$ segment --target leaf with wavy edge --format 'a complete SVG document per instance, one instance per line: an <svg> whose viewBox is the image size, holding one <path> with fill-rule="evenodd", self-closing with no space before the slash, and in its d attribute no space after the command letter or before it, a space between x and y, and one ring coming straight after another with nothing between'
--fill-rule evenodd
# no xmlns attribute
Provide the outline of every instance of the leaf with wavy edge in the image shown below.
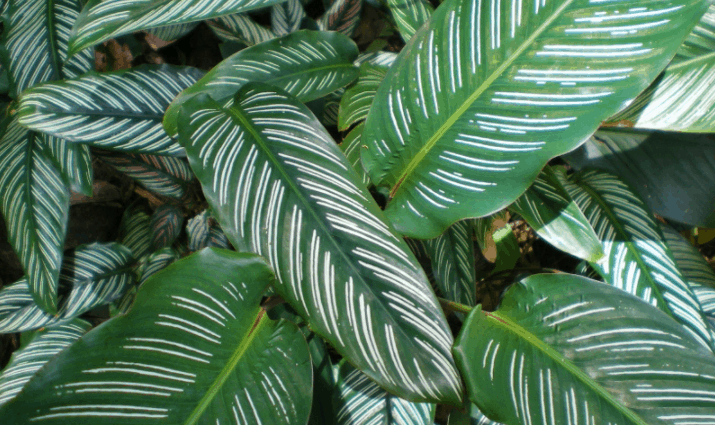
<svg viewBox="0 0 715 425"><path fill-rule="evenodd" d="M274 289L310 324L310 329L327 340L335 349L388 391L410 400L456 403L461 399L460 382L449 353L452 337L440 307L419 264L401 237L386 224L380 210L336 144L305 105L284 91L259 83L249 83L238 92L230 108L224 108L207 96L199 95L189 100L182 109L180 142L186 150L193 170L201 182L207 201L229 239L237 249L265 256L279 277Z"/></svg>
<svg viewBox="0 0 715 425"><path fill-rule="evenodd" d="M608 117L626 105L657 76L706 9L707 1L691 0L591 2L587 0L551 0L543 2L489 2L478 0L446 0L435 12L430 21L411 38L379 88L363 134L362 162L375 185L389 188L391 197L385 211L389 221L404 235L426 239L436 237L454 222L467 217L486 216L510 204L527 189L547 160L574 149Z"/></svg>
<svg viewBox="0 0 715 425"><path fill-rule="evenodd" d="M195 83L204 73L196 68L164 65L143 65L132 69L103 73L89 73L75 79L44 83L33 87L22 94L18 108L19 122L28 128L63 138L69 141L90 144L95 147L141 153L183 156L181 149L164 131L161 123L166 109L170 103L181 91Z"/></svg>
<svg viewBox="0 0 715 425"><path fill-rule="evenodd" d="M44 366L49 360L78 339L91 328L91 324L83 320L76 319L66 324L60 325L39 331L26 346L14 352L8 364L0 375L0 406L6 403L17 395L38 370Z"/></svg>
<svg viewBox="0 0 715 425"><path fill-rule="evenodd" d="M470 399L493 420L513 425L522 424L542 425L563 424L676 425L688 422L711 422L715 417L715 400L711 395L715 389L715 367L711 353L668 316L649 304L627 293L592 280L574 275L552 274L531 276L509 289L496 313L487 313L476 307L470 314L455 344L455 357L466 381Z"/></svg>
<svg viewBox="0 0 715 425"><path fill-rule="evenodd" d="M249 81L261 81L286 90L305 102L324 96L349 83L357 76L358 69L352 63L357 56L358 50L354 42L344 35L332 32L323 32L303 30L244 49L221 62L193 86L185 90L172 102L165 114L164 127L169 135L177 135L177 121L181 105L188 99L198 93L206 93L219 103L230 102L236 91Z"/></svg>
<svg viewBox="0 0 715 425"><path fill-rule="evenodd" d="M281 0L206 0L202 1L192 0L136 0L128 2L118 2L114 0L89 0L82 10L70 32L69 43L69 54L73 55L85 48L122 35L155 27L201 21L236 13L244 12L278 3Z"/></svg>
<svg viewBox="0 0 715 425"><path fill-rule="evenodd" d="M676 320L701 343L712 350L715 345L714 333L709 327L701 306L679 270L657 223L642 201L630 187L615 175L601 171L585 170L566 179L562 172L560 178L571 197L588 219L600 240L605 254L599 262L590 262L608 284L634 295L666 312Z"/></svg>
<svg viewBox="0 0 715 425"><path fill-rule="evenodd" d="M242 422L282 425L306 423L309 411L312 374L309 354L304 338L296 326L286 321L270 321L259 304L265 289L273 281L273 274L263 259L250 254L239 254L224 250L205 250L177 262L155 275L142 286L131 312L104 323L90 332L47 364L15 399L0 409L4 424L24 424L36 422L47 424L186 424L211 423L228 418Z"/></svg>

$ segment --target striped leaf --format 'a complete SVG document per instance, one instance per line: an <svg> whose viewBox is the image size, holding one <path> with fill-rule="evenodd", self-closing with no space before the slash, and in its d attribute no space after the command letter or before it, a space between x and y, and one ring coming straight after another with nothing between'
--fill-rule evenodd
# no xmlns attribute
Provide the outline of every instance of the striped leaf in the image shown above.
<svg viewBox="0 0 715 425"><path fill-rule="evenodd" d="M0 290L0 333L16 333L65 323L94 308L108 303L120 297L134 282L135 278L131 268L133 258L127 247L114 243L108 244L93 244L80 247L64 259L62 273L60 280L60 292L58 313L54 315L42 311L33 300L26 278L24 278Z"/></svg>
<svg viewBox="0 0 715 425"><path fill-rule="evenodd" d="M164 119L164 127L169 134L176 135L177 131L179 110L186 100L198 93L206 93L221 104L230 101L237 90L249 81L261 81L286 90L305 102L321 97L351 82L357 76L357 69L353 64L358 52L356 44L347 37L336 33L309 31L300 31L240 51L221 62L197 83L181 93L169 106Z"/></svg>
<svg viewBox="0 0 715 425"><path fill-rule="evenodd" d="M403 240L386 224L379 208L350 166L345 157L311 112L298 100L283 91L258 83L250 83L239 91L231 107L227 109L203 94L188 101L182 109L180 141L187 151L192 168L202 184L204 196L235 249L264 255L276 271L278 279L274 289L310 324L310 329L327 340L335 349L386 390L409 400L457 402L461 399L460 383L449 352L452 336L423 271Z"/></svg>
<svg viewBox="0 0 715 425"><path fill-rule="evenodd" d="M69 201L69 194L60 175L42 149L40 134L25 129L18 124L17 119L6 125L0 144L0 195L0 208L8 227L8 238L20 260L34 300L41 309L50 313L57 312L57 286L68 219Z"/></svg>
<svg viewBox="0 0 715 425"><path fill-rule="evenodd" d="M222 230L216 223L208 210L204 210L199 214L188 220L186 230L188 237L188 250L195 251L207 247L229 248L228 240Z"/></svg>
<svg viewBox="0 0 715 425"><path fill-rule="evenodd" d="M135 205L128 208L124 211L118 232L117 241L129 249L134 258L140 259L151 252L152 244L152 233L151 220L150 216L143 207L139 205Z"/></svg>
<svg viewBox="0 0 715 425"><path fill-rule="evenodd" d="M307 422L310 404L311 372L310 358L305 341L296 326L286 321L274 322L267 318L259 304L265 288L273 279L272 273L263 260L249 254L206 250L178 262L157 274L144 284L131 311L123 316L119 316L90 332L47 364L14 400L0 410L5 424L24 424L38 422L48 424L137 424L222 423L226 422L286 425Z"/></svg>
<svg viewBox="0 0 715 425"><path fill-rule="evenodd" d="M609 284L636 296L666 312L679 322L700 342L711 349L715 346L713 339L713 331L709 328L700 304L680 272L657 223L642 201L627 184L614 175L604 172L591 170L575 174L565 186L570 195L588 219L600 240L605 254L601 260L590 263Z"/></svg>
<svg viewBox="0 0 715 425"><path fill-rule="evenodd" d="M208 0L200 2L193 0L136 0L128 2L117 2L113 0L89 0L82 10L71 31L69 41L69 54L72 55L86 48L125 34L161 26L190 23L215 18L220 16L243 12L271 5L281 0Z"/></svg>
<svg viewBox="0 0 715 425"><path fill-rule="evenodd" d="M715 227L715 186L700 183L715 180L715 147L711 138L701 136L658 133L636 133L623 130L598 131L582 147L564 157L570 164L578 169L586 167L603 169L619 175L635 189L653 212L676 221L706 227Z"/></svg>
<svg viewBox="0 0 715 425"><path fill-rule="evenodd" d="M126 314L133 304L136 297L138 288L150 277L179 259L178 253L173 248L162 248L144 257L136 270L138 284L127 289L124 293L121 298L115 301L114 305L117 314Z"/></svg>
<svg viewBox="0 0 715 425"><path fill-rule="evenodd" d="M78 17L81 6L79 0L15 0L9 2L5 15L1 54L3 63L9 69L10 96L16 97L29 88L46 81L75 77L94 68L94 53L92 49L86 50L68 60L68 45L70 28Z"/></svg>
<svg viewBox="0 0 715 425"><path fill-rule="evenodd" d="M715 274L712 268L704 258L700 252L682 236L669 226L662 225L660 226L669 247L684 278L690 287L701 306L703 312L710 321L711 329L715 329Z"/></svg>
<svg viewBox="0 0 715 425"><path fill-rule="evenodd" d="M343 360L336 370L337 382L333 398L336 425L371 425L375 424L388 425L433 425L436 408L436 404L426 403L413 403L392 395L379 387L364 374Z"/></svg>
<svg viewBox="0 0 715 425"><path fill-rule="evenodd" d="M322 31L336 31L352 38L360 20L360 14L362 10L362 0L334 0L330 5L322 16L317 19L318 28Z"/></svg>
<svg viewBox="0 0 715 425"><path fill-rule="evenodd" d="M429 21L435 9L428 0L388 0L387 4L394 19L398 29L404 41L409 41L419 28Z"/></svg>
<svg viewBox="0 0 715 425"><path fill-rule="evenodd" d="M367 174L363 168L360 160L361 138L364 127L364 123L360 123L351 130L340 145L340 147L354 170L358 175L363 186L368 187L372 185Z"/></svg>
<svg viewBox="0 0 715 425"><path fill-rule="evenodd" d="M513 425L594 424L646 425L707 424L715 421L715 364L711 353L668 316L649 304L627 293L580 276L552 274L531 276L508 290L498 310L491 314L476 308L470 314L455 344L455 357L465 379L470 399L493 420Z"/></svg>
<svg viewBox="0 0 715 425"><path fill-rule="evenodd" d="M338 126L340 130L345 130L353 125L366 119L379 85L384 79L390 66L382 65L374 65L368 62L361 65L359 72L358 80L355 85L347 89L340 103L340 109L338 119Z"/></svg>
<svg viewBox="0 0 715 425"><path fill-rule="evenodd" d="M161 248L170 247L179 235L182 229L184 218L182 212L176 207L168 204L164 204L155 210L151 217L152 241L152 249L157 250Z"/></svg>
<svg viewBox="0 0 715 425"><path fill-rule="evenodd" d="M590 261L598 261L604 254L599 239L588 220L570 197L565 189L560 183L551 168L547 166L537 177L533 185L508 209L520 215L539 236L555 247L573 256Z"/></svg>
<svg viewBox="0 0 715 425"><path fill-rule="evenodd" d="M272 6L271 11L271 28L276 35L281 36L298 31L301 27L301 24L303 20L307 15L300 0L288 0Z"/></svg>
<svg viewBox="0 0 715 425"><path fill-rule="evenodd" d="M711 88L715 80L715 16L715 5L711 4L705 14L688 37L662 75L625 110L610 119L611 124L648 129L688 132L715 132L715 100Z"/></svg>
<svg viewBox="0 0 715 425"><path fill-rule="evenodd" d="M177 40L191 32L199 23L187 23L185 24L181 24L164 26L156 28L151 28L146 31L164 41L169 42Z"/></svg>
<svg viewBox="0 0 715 425"><path fill-rule="evenodd" d="M90 73L75 79L40 84L22 94L18 109L19 122L26 127L74 142L88 143L96 147L140 153L151 153L167 155L184 155L179 146L164 132L161 123L165 110L173 99L184 89L190 86L202 76L203 72L194 68L163 65L145 65L127 70L104 73Z"/></svg>
<svg viewBox="0 0 715 425"><path fill-rule="evenodd" d="M89 146L75 143L68 142L63 139L45 134L41 134L41 144L54 166L59 172L66 186L74 191L88 196L92 196L93 173L92 162L92 158Z"/></svg>
<svg viewBox="0 0 715 425"><path fill-rule="evenodd" d="M476 288L474 236L475 228L473 220L464 220L454 224L444 233L435 239L428 241L426 245L429 257L432 263L432 268L436 284L443 296L449 300L469 306L475 305L475 294Z"/></svg>
<svg viewBox="0 0 715 425"><path fill-rule="evenodd" d="M392 198L384 211L398 231L408 236L426 239L436 237L454 222L467 217L481 217L502 209L518 198L529 187L548 160L576 148L606 119L638 95L657 76L706 9L706 0L611 1L606 11L602 3L585 0L560 0L532 2L490 2L478 0L446 0L434 13L429 23L411 38L379 88L363 134L363 163L375 185L388 188Z"/></svg>
<svg viewBox="0 0 715 425"><path fill-rule="evenodd" d="M51 358L73 343L92 327L89 323L79 319L76 319L69 323L42 330L35 334L26 346L14 352L10 361L0 375L0 405L4 404L17 395L38 370L44 366Z"/></svg>
<svg viewBox="0 0 715 425"><path fill-rule="evenodd" d="M276 38L276 35L269 29L255 22L249 15L241 13L223 16L207 22L210 27L216 36L224 42L239 42L251 46L257 44Z"/></svg>
<svg viewBox="0 0 715 425"><path fill-rule="evenodd" d="M491 420L481 412L477 406L471 403L465 412L455 409L450 412L449 419L447 425L504 425Z"/></svg>
<svg viewBox="0 0 715 425"><path fill-rule="evenodd" d="M95 150L95 155L103 161L129 176L142 186L154 193L176 199L182 199L190 183L195 179L188 165L184 159L175 157L137 154L127 154L116 152Z"/></svg>

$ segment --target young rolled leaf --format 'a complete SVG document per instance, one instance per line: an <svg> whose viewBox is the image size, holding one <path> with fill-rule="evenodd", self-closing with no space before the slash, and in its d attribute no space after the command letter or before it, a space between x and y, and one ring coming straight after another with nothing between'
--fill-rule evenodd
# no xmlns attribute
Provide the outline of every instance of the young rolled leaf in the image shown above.
<svg viewBox="0 0 715 425"><path fill-rule="evenodd" d="M78 17L81 5L79 0L14 0L8 3L4 24L1 54L3 59L3 65L8 67L8 73L11 97L16 97L29 88L41 82L75 77L94 68L94 52L90 49L84 51L68 60L68 36L72 25Z"/></svg>
<svg viewBox="0 0 715 425"><path fill-rule="evenodd" d="M269 29L257 23L247 14L239 13L241 14L235 14L223 16L207 22L210 27L216 36L224 42L239 42L251 46L257 44L276 38L276 35Z"/></svg>
<svg viewBox="0 0 715 425"><path fill-rule="evenodd" d="M711 5L687 38L661 76L625 110L609 119L610 124L647 129L687 132L715 132L715 98L712 94L711 88L715 77L715 57L712 52L715 48L715 5Z"/></svg>
<svg viewBox="0 0 715 425"><path fill-rule="evenodd" d="M87 47L95 45L118 36L155 27L201 21L272 5L281 0L232 0L228 1L220 0L211 0L199 2L195 0L140 0L128 2L117 2L113 0L89 0L71 30L69 42L69 54L73 55Z"/></svg>
<svg viewBox="0 0 715 425"><path fill-rule="evenodd" d="M274 289L309 323L311 331L323 337L340 353L382 387L399 396L414 401L439 401L457 404L461 398L460 382L449 353L452 337L439 305L420 266L401 237L387 225L379 208L336 144L310 111L294 97L281 90L258 83L250 83L239 90L231 107L224 108L204 94L193 97L182 108L180 142L186 150L193 170L201 182L207 201L230 241L240 251L249 251L265 256L279 277Z"/></svg>
<svg viewBox="0 0 715 425"><path fill-rule="evenodd" d="M259 304L265 288L273 279L272 272L262 259L250 254L238 254L223 250L205 250L177 262L154 276L142 286L132 309L126 315L116 317L90 332L47 364L15 399L0 409L5 424L25 424L37 421L48 424L149 424L210 423L231 418L242 423L287 424L306 423L309 411L312 375L310 358L304 338L296 326L286 321L274 322L267 318Z"/></svg>
<svg viewBox="0 0 715 425"><path fill-rule="evenodd" d="M150 153L168 155L183 155L181 149L164 131L161 123L165 111L171 102L181 91L195 83L204 73L196 68L164 65L144 65L126 70L104 73L90 73L74 79L40 84L23 93L18 108L18 115L21 124L29 128L72 141L90 144L95 147L139 153Z"/></svg>
<svg viewBox="0 0 715 425"><path fill-rule="evenodd" d="M180 210L176 207L168 204L164 204L156 209L152 215L151 219L152 237L152 249L156 250L161 248L170 247L179 235L182 229L184 218Z"/></svg>
<svg viewBox="0 0 715 425"><path fill-rule="evenodd" d="M621 424L625 425L682 424L686 421L707 423L713 419L715 400L711 395L715 389L715 365L712 360L712 354L672 319L648 303L622 291L580 276L553 274L530 276L508 290L498 310L493 313L485 313L478 307L471 312L455 344L454 354L467 385L469 397L490 419L512 425L591 424Z"/></svg>
<svg viewBox="0 0 715 425"><path fill-rule="evenodd" d="M12 357L0 376L0 406L4 404L17 395L38 370L44 366L50 359L77 340L91 328L91 324L83 320L76 319L66 324L55 326L38 332L26 346L14 352Z"/></svg>
<svg viewBox="0 0 715 425"><path fill-rule="evenodd" d="M545 3L501 2L501 6L477 0L447 0L435 11L429 23L412 37L380 86L363 135L363 163L374 184L389 188L391 198L384 212L400 233L417 238L435 238L454 222L464 218L486 216L509 205L529 187L548 160L576 148L606 119L636 97L660 73L707 7L706 0L668 0L655 4L648 0L613 3L605 10L602 4L583 0L557 0Z"/></svg>
<svg viewBox="0 0 715 425"><path fill-rule="evenodd" d="M473 307L476 301L475 296L476 287L474 237L475 228L473 220L463 220L454 224L443 234L433 240L427 241L426 245L432 264L432 268L436 284L443 296L449 300Z"/></svg>
<svg viewBox="0 0 715 425"><path fill-rule="evenodd" d="M679 268L701 306L703 312L709 320L712 328L715 329L715 274L712 268L697 249L681 235L669 226L661 225L660 227Z"/></svg>
<svg viewBox="0 0 715 425"><path fill-rule="evenodd" d="M190 183L195 179L187 163L181 158L154 155L132 154L117 152L95 150L95 155L102 160L132 178L140 185L157 194L176 199L182 199Z"/></svg>
<svg viewBox="0 0 715 425"><path fill-rule="evenodd" d="M367 425L371 424L394 425L433 425L436 408L436 404L426 403L413 403L395 396L380 388L362 372L343 360L338 366L336 371L337 381L333 396L335 415L334 424L339 425Z"/></svg>
<svg viewBox="0 0 715 425"><path fill-rule="evenodd" d="M352 38L359 23L363 0L333 0L325 12L317 21L319 29L323 31L336 31Z"/></svg>
<svg viewBox="0 0 715 425"><path fill-rule="evenodd" d="M300 0L289 0L272 6L271 11L271 28L276 35L280 36L295 32L300 29L302 21L307 15Z"/></svg>
<svg viewBox="0 0 715 425"><path fill-rule="evenodd" d="M586 216L601 241L605 255L599 262L590 262L607 283L636 296L664 311L678 321L701 343L712 350L715 345L712 331L709 327L700 304L679 270L657 222L641 200L630 187L615 175L601 171L586 170L571 177L568 182L562 180L569 194Z"/></svg>
<svg viewBox="0 0 715 425"><path fill-rule="evenodd" d="M426 0L388 0L387 3L401 36L405 42L409 41L419 28L429 21L434 11L434 9L430 2Z"/></svg>
<svg viewBox="0 0 715 425"><path fill-rule="evenodd" d="M169 106L164 119L164 128L172 136L177 134L179 109L186 100L198 93L206 93L219 103L230 101L238 89L249 81L261 81L284 89L305 102L321 97L349 83L357 76L358 70L353 64L358 54L358 49L354 42L344 35L336 33L303 30L244 49L224 60L195 84L181 93Z"/></svg>
<svg viewBox="0 0 715 425"><path fill-rule="evenodd" d="M4 133L0 142L0 194L0 209L8 226L8 238L22 265L34 300L41 309L49 313L55 313L57 309L57 286L67 225L69 206L69 194L59 173L54 167L52 161L43 153L39 133L23 129L15 119L4 127Z"/></svg>
<svg viewBox="0 0 715 425"><path fill-rule="evenodd" d="M508 208L520 215L539 236L555 247L573 256L589 261L598 261L604 254L599 239L588 220L570 197L568 193L558 180L551 168L547 166L539 175L529 189Z"/></svg>
<svg viewBox="0 0 715 425"><path fill-rule="evenodd" d="M636 133L613 129L598 132L577 150L564 157L576 169L588 167L602 169L619 175L635 189L653 212L677 221L704 227L715 227L715 186L701 183L715 179L715 145L710 137L659 133Z"/></svg>

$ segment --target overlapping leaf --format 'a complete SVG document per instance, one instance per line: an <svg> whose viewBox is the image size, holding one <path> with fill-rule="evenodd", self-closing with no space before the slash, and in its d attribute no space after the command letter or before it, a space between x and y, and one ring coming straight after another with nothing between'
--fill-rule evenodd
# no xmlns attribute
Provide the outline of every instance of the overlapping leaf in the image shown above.
<svg viewBox="0 0 715 425"><path fill-rule="evenodd" d="M473 220L463 220L452 225L446 232L435 239L428 241L426 245L432 262L432 269L437 286L444 297L451 301L470 306L475 304L475 295L476 287L474 237L475 228Z"/></svg>
<svg viewBox="0 0 715 425"><path fill-rule="evenodd" d="M571 197L589 220L600 240L605 254L601 260L590 263L609 284L636 296L666 312L677 320L705 346L714 349L713 334L706 321L700 304L680 272L657 223L642 201L629 186L613 174L592 170L576 174L565 186Z"/></svg>
<svg viewBox="0 0 715 425"><path fill-rule="evenodd" d="M204 210L199 214L188 220L186 228L188 239L188 249L192 251L198 250L207 247L229 248L228 240L219 226L215 223L208 210Z"/></svg>
<svg viewBox="0 0 715 425"><path fill-rule="evenodd" d="M708 423L713 421L715 409L715 368L711 353L668 316L644 301L611 287L579 276L555 274L531 276L510 289L496 313L486 313L477 308L469 316L455 344L455 357L466 381L470 399L493 420L513 425L594 424L619 424L626 425Z"/></svg>
<svg viewBox="0 0 715 425"><path fill-rule="evenodd" d="M715 227L715 187L709 183L715 176L715 145L711 138L659 133L648 134L614 130L598 131L581 147L564 158L578 169L586 167L603 169L619 175L635 189L653 212L680 222L707 227Z"/></svg>
<svg viewBox="0 0 715 425"><path fill-rule="evenodd" d="M40 308L51 313L57 312L57 285L68 218L69 202L69 194L58 171L54 167L51 160L43 153L39 141L40 135L23 128L14 120L5 126L5 131L0 142L0 193L0 208L8 227L8 238L19 258L26 276L33 298Z"/></svg>
<svg viewBox="0 0 715 425"><path fill-rule="evenodd" d="M340 145L341 149L350 163L355 172L358 174L363 185L367 187L371 185L369 177L363 168L360 160L361 138L364 127L364 123L360 123L351 130Z"/></svg>
<svg viewBox="0 0 715 425"><path fill-rule="evenodd" d="M128 248L136 259L140 259L151 252L152 244L152 235L151 220L150 216L143 207L139 205L135 205L128 208L124 211L117 235L117 241Z"/></svg>
<svg viewBox="0 0 715 425"><path fill-rule="evenodd" d="M215 34L224 42L240 42L250 46L270 40L277 36L269 29L257 23L249 16L241 13L223 16L208 22L209 25Z"/></svg>
<svg viewBox="0 0 715 425"><path fill-rule="evenodd" d="M156 250L161 248L170 247L179 235L182 229L184 218L180 210L176 207L168 204L164 204L156 209L152 215L151 219L152 237L152 248Z"/></svg>
<svg viewBox="0 0 715 425"><path fill-rule="evenodd" d="M271 27L274 33L280 36L295 32L300 29L302 20L307 16L302 4L300 0L288 0L272 6L271 11Z"/></svg>
<svg viewBox="0 0 715 425"><path fill-rule="evenodd" d="M397 27L404 41L408 41L415 33L419 28L429 21L434 11L434 9L430 2L426 0L388 0L387 4L397 25Z"/></svg>
<svg viewBox="0 0 715 425"><path fill-rule="evenodd" d="M86 334L82 339L49 362L14 400L4 406L0 412L5 424L24 424L36 421L52 424L143 424L214 423L230 418L238 422L284 425L307 422L310 403L311 369L310 358L304 338L296 326L286 321L275 322L268 319L259 305L264 290L274 277L263 260L249 254L206 250L178 262L157 274L142 287L131 311Z"/></svg>
<svg viewBox="0 0 715 425"><path fill-rule="evenodd" d="M547 161L578 146L605 119L625 106L656 77L707 8L705 0L686 0L611 2L608 7L586 0L557 0L537 3L511 2L494 3L475 0L447 0L435 11L429 23L412 37L380 86L363 135L362 161L375 185L388 187L392 198L384 211L398 231L410 237L434 238L460 218L486 216L510 204L527 189Z"/></svg>
<svg viewBox="0 0 715 425"><path fill-rule="evenodd" d="M66 140L45 134L41 135L41 143L47 154L62 177L64 182L71 190L88 196L92 196L93 173L92 162L92 158L89 146L85 145L68 142Z"/></svg>
<svg viewBox="0 0 715 425"><path fill-rule="evenodd" d="M207 96L194 96L183 108L180 138L213 212L232 243L239 251L250 251L266 257L279 276L275 289L310 325L311 330L322 336L345 357L385 389L409 400L455 402L461 399L460 383L449 354L452 338L443 315L422 270L402 239L385 224L381 211L364 187L335 143L303 104L285 92L262 84L251 83L240 90L230 108L225 109Z"/></svg>
<svg viewBox="0 0 715 425"><path fill-rule="evenodd" d="M359 23L363 0L333 0L325 12L317 21L319 29L323 31L337 31L350 37L354 35L355 30Z"/></svg>
<svg viewBox="0 0 715 425"><path fill-rule="evenodd" d="M235 13L243 12L277 3L281 0L209 0L198 3L193 0L137 0L129 2L117 2L113 0L89 0L82 10L70 33L69 48L70 56L86 48L118 36L155 27L201 21Z"/></svg>
<svg viewBox="0 0 715 425"><path fill-rule="evenodd" d="M228 102L240 87L250 81L261 81L284 89L305 102L321 97L349 83L356 77L358 70L353 64L358 52L356 44L347 37L336 33L309 31L300 31L240 51L220 63L196 84L181 93L171 104L166 112L164 127L169 134L173 135L177 133L177 121L180 107L187 99L198 93L206 93L220 103Z"/></svg>
<svg viewBox="0 0 715 425"><path fill-rule="evenodd" d="M369 62L361 65L357 82L347 90L341 100L338 121L338 127L342 130L346 130L351 126L366 119L379 85L384 79L390 66L383 65L375 65Z"/></svg>
<svg viewBox="0 0 715 425"><path fill-rule="evenodd" d="M51 358L73 343L92 327L89 323L79 319L76 319L68 323L39 331L26 346L14 352L12 357L0 376L0 405L4 404L17 395L38 370L44 366Z"/></svg>
<svg viewBox="0 0 715 425"><path fill-rule="evenodd" d="M199 23L189 23L183 24L171 25L148 29L147 31L162 40L168 42L174 41L186 35L192 31Z"/></svg>
<svg viewBox="0 0 715 425"><path fill-rule="evenodd" d="M612 125L652 129L691 132L715 132L715 97L711 88L715 82L715 7L712 3L705 14L688 37L662 75L625 110L610 119Z"/></svg>
<svg viewBox="0 0 715 425"><path fill-rule="evenodd" d="M597 261L604 255L600 242L591 225L579 208L573 201L555 176L551 168L547 166L537 177L533 185L509 208L524 219L534 231L546 241L557 248L574 256L590 261Z"/></svg>
<svg viewBox="0 0 715 425"><path fill-rule="evenodd" d="M125 70L98 74L91 73L75 79L46 83L36 86L22 94L18 109L19 122L26 127L75 142L87 143L97 147L141 153L152 153L168 155L182 155L180 147L164 132L161 122L165 111L170 103L181 91L195 83L204 73L194 68L164 65L152 66L147 65Z"/></svg>

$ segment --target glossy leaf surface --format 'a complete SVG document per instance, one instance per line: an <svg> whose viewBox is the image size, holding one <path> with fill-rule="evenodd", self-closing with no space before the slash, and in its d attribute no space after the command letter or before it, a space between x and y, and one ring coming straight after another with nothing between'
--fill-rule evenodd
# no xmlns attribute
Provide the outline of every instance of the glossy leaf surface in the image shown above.
<svg viewBox="0 0 715 425"><path fill-rule="evenodd" d="M182 155L180 148L163 130L161 122L166 109L174 98L184 89L196 82L204 73L195 68L162 65L158 66L141 66L127 70L104 73L91 73L75 79L40 84L22 94L18 110L20 123L26 127L75 142L87 143L100 148L128 151L135 153L153 153L167 155Z"/></svg>
<svg viewBox="0 0 715 425"><path fill-rule="evenodd" d="M601 260L590 263L609 284L636 296L666 312L679 322L703 344L711 349L714 345L713 332L708 326L700 304L680 272L657 223L642 201L627 184L614 175L605 172L592 170L575 174L565 186L571 197L589 220L600 240L605 254Z"/></svg>
<svg viewBox="0 0 715 425"><path fill-rule="evenodd" d="M387 225L380 210L338 147L307 107L286 92L259 83L251 83L239 91L231 107L226 109L205 95L194 96L183 108L180 142L187 152L192 168L199 179L212 211L236 249L265 256L276 272L278 279L275 289L310 325L310 329L324 338L339 352L385 389L413 401L442 401L456 404L461 398L460 383L449 352L452 338L441 310L418 263L400 236Z"/></svg>
<svg viewBox="0 0 715 425"><path fill-rule="evenodd" d="M347 37L336 33L309 31L300 31L243 50L231 56L216 66L196 84L181 93L169 106L164 119L164 127L169 134L173 135L177 133L177 122L180 106L196 93L206 93L219 103L223 103L232 99L237 90L249 81L260 81L286 90L305 102L321 97L351 82L357 76L357 69L353 64L358 52L356 44Z"/></svg>
<svg viewBox="0 0 715 425"><path fill-rule="evenodd" d="M55 358L28 384L23 392L0 411L5 424L22 424L37 421L50 424L138 424L173 424L216 423L216 419L247 423L293 424L307 422L312 376L309 353L303 336L293 324L268 320L259 304L264 290L274 277L263 260L249 254L238 254L223 250L205 250L176 263L154 276L142 286L132 310L105 323L87 334L71 347Z"/></svg>
<svg viewBox="0 0 715 425"><path fill-rule="evenodd" d="M577 275L533 275L509 289L496 313L486 313L477 308L472 311L455 344L455 357L466 381L470 399L493 420L513 425L522 424L542 425L559 424L614 424L625 425L682 424L686 421L709 422L714 418L715 400L710 395L715 388L715 369L711 353L668 316L649 304L618 289Z"/></svg>
<svg viewBox="0 0 715 425"><path fill-rule="evenodd" d="M587 0L559 0L544 2L488 2L477 0L447 0L436 10L428 24L412 37L380 86L363 135L363 163L374 184L390 188L391 200L384 211L398 231L408 236L425 239L435 237L460 218L487 216L510 204L529 187L547 161L578 146L609 116L621 109L656 77L707 8L706 1L692 0L591 2Z"/></svg>

